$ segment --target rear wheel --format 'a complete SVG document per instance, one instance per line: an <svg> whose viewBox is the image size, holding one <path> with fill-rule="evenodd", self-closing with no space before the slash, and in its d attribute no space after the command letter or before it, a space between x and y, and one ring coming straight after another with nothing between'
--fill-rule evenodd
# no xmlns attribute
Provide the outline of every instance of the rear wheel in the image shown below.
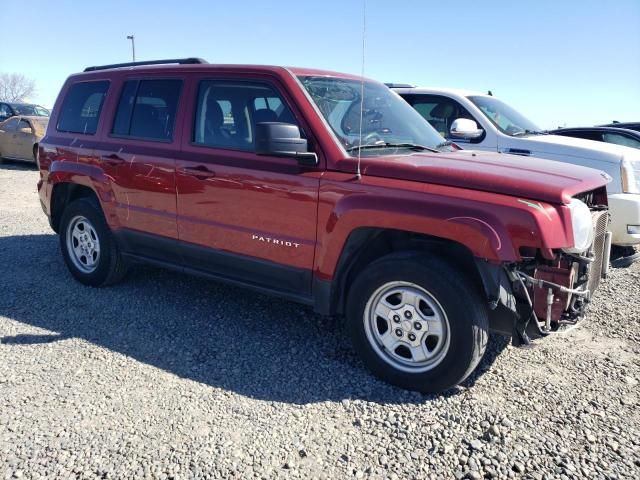
<svg viewBox="0 0 640 480"><path fill-rule="evenodd" d="M469 285L466 278L443 261L418 253L389 255L373 263L358 275L349 295L347 309L347 319L354 346L372 372L387 382L409 389L425 392L439 392L459 384L474 370L484 354L488 337L488 313L480 295Z"/></svg>
<svg viewBox="0 0 640 480"><path fill-rule="evenodd" d="M93 286L102 286L115 283L121 279L126 273L126 268L117 246L97 201L91 198L81 198L68 205L63 213L60 224L60 240L63 257L68 268L74 277L83 284Z"/></svg>

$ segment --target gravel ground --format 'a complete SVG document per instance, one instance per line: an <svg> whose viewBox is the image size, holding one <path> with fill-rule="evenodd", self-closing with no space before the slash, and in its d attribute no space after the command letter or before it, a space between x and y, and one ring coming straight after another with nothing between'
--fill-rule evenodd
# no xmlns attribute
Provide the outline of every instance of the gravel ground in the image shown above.
<svg viewBox="0 0 640 480"><path fill-rule="evenodd" d="M40 209L35 190L38 173L29 167L5 163L0 170L0 478L399 478L640 478L640 306L640 265L614 271L602 287L585 323L570 332L537 342L532 349L514 349L501 337L491 337L490 348L478 372L465 385L443 396L425 396L396 389L370 377L353 353L338 322L319 317L305 307L215 283L150 268L135 269L122 284L104 290L78 285L65 270L56 239Z"/></svg>

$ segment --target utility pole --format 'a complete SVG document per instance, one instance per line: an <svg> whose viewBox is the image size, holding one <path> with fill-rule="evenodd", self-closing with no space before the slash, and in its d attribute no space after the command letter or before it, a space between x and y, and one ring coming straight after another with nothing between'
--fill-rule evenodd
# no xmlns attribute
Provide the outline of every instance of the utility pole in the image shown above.
<svg viewBox="0 0 640 480"><path fill-rule="evenodd" d="M133 61L134 63L136 61L135 52L135 37L133 34L127 36L127 39L131 40L132 51L132 55Z"/></svg>

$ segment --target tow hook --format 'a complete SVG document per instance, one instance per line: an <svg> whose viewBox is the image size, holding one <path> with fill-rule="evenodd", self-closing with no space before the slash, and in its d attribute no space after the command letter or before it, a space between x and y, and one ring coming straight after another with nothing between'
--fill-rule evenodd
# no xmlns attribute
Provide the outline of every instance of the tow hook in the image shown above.
<svg viewBox="0 0 640 480"><path fill-rule="evenodd" d="M551 332L551 320L552 308L554 300L554 296L552 288L548 288L546 303L547 310L546 313L545 326L544 330L547 332Z"/></svg>

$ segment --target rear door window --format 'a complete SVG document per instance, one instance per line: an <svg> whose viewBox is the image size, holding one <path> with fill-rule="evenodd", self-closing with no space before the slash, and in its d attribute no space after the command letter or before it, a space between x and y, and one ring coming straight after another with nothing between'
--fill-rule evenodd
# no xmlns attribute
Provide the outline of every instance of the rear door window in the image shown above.
<svg viewBox="0 0 640 480"><path fill-rule="evenodd" d="M63 132L94 135L97 131L97 127L100 114L109 85L109 81L95 81L78 83L71 86L64 100L57 126L58 132Z"/></svg>
<svg viewBox="0 0 640 480"><path fill-rule="evenodd" d="M270 110L275 113L278 118L282 116L282 113L286 108L279 97L259 97L254 100L254 108L256 111L265 110ZM289 123L296 123L294 121Z"/></svg>
<svg viewBox="0 0 640 480"><path fill-rule="evenodd" d="M634 148L640 148L640 140L636 139L616 133L604 133L603 137L605 142L610 143L626 146Z"/></svg>
<svg viewBox="0 0 640 480"><path fill-rule="evenodd" d="M602 133L597 131L583 131L570 131L563 135L572 137L596 141L603 141ZM563 134L562 132L559 133Z"/></svg>
<svg viewBox="0 0 640 480"><path fill-rule="evenodd" d="M119 102L114 121L112 133L118 136L127 136L158 141L172 141L174 132L179 97L182 85L182 80L174 79L159 79L157 80L132 80L125 82Z"/></svg>
<svg viewBox="0 0 640 480"><path fill-rule="evenodd" d="M16 117L10 119L4 123L3 128L6 131L13 131L17 130L18 125L19 121Z"/></svg>

